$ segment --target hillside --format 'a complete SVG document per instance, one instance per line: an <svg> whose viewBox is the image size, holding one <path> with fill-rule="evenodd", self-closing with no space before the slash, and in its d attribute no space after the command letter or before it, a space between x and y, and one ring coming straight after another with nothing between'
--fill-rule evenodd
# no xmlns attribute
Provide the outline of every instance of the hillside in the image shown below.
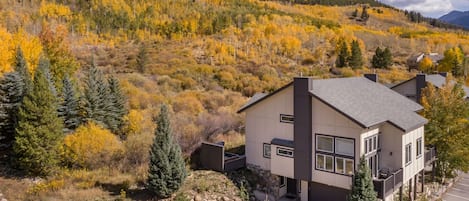
<svg viewBox="0 0 469 201"><path fill-rule="evenodd" d="M463 11L451 11L451 12L439 18L441 20L446 22L464 27L468 29L469 29L469 11L461 12Z"/></svg>
<svg viewBox="0 0 469 201"><path fill-rule="evenodd" d="M59 78L70 76L75 83L77 94L81 95L88 89L85 80L89 67L93 63L104 73L104 79L114 75L120 82L128 111L123 118L125 125L111 135L117 139L115 153L104 161L93 161L91 168L69 163L67 158L62 158L60 171L56 175L38 181L29 179L13 170L0 171L0 180L12 182L9 189L0 185L0 190L7 195L12 195L16 185L22 184L25 190L18 193L17 201L26 197L32 200L40 200L41 196L55 196L59 201L64 190L74 191L71 195L94 193L99 196L116 199L120 193L118 188L136 191L143 188L147 174L148 162L148 151L154 136L155 123L151 120L163 102L169 105L174 135L189 163L197 164L190 158L202 140L225 141L228 149L239 149L244 143L244 116L235 112L256 92L270 92L291 81L294 76L302 75L323 78L359 76L365 73L375 72L379 74L381 82L389 84L407 79L418 72L407 70L406 62L409 57L420 52L436 52L442 54L449 48L460 47L465 54L469 54L469 33L459 30L434 28L430 24L411 22L405 12L377 4L365 8L369 18L362 18L364 3L377 1L333 1L345 6L318 5L313 1L296 1L300 4L281 1L239 0L173 0L169 1L153 0L95 0L91 1L63 0L30 0L26 1L8 0L0 2L0 71L2 75L13 70L17 46L22 48L30 72L35 72L41 55L47 55L53 65L52 75L57 88L61 89L62 83ZM356 40L363 56L363 66L356 68L334 68L341 43L349 44ZM393 57L391 68L372 68L371 61L377 47L390 49ZM9 156L0 149L0 167L5 166ZM102 133L112 133L107 129L91 124L89 130L95 129ZM348 5L342 2L355 2L359 4ZM200 192L211 190L207 187Z"/></svg>

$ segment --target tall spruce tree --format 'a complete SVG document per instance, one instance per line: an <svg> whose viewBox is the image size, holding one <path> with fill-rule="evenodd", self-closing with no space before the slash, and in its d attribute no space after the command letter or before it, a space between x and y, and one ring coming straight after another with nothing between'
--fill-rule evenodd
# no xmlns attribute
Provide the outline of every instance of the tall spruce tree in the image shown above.
<svg viewBox="0 0 469 201"><path fill-rule="evenodd" d="M350 197L349 201L376 201L377 199L377 193L375 192L370 170L366 163L364 156L363 155L360 159L358 170L356 170L354 175L353 178L352 188Z"/></svg>
<svg viewBox="0 0 469 201"><path fill-rule="evenodd" d="M389 68L392 65L393 61L392 61L393 59L391 51L387 46L384 50L383 54L384 66L385 68Z"/></svg>
<svg viewBox="0 0 469 201"><path fill-rule="evenodd" d="M392 54L389 48L386 47L383 51L380 47L376 47L378 48L375 51L375 53L372 59L372 67L375 68L389 68L392 64Z"/></svg>
<svg viewBox="0 0 469 201"><path fill-rule="evenodd" d="M15 138L16 128L18 121L18 110L23 98L24 94L24 84L23 80L20 75L16 72L12 72L4 75L4 76L0 81L0 149L4 149L10 151Z"/></svg>
<svg viewBox="0 0 469 201"><path fill-rule="evenodd" d="M360 47L359 48L359 44L357 40L353 40L351 44L351 54L349 58L349 64L352 68L356 69L357 68L361 68L363 64L363 59Z"/></svg>
<svg viewBox="0 0 469 201"><path fill-rule="evenodd" d="M106 116L107 110L108 112L109 103L106 99L108 96L108 89L107 85L104 80L101 73L93 61L91 65L86 74L84 91L82 99L83 120L88 121L94 121L99 124L103 126L107 127L105 123Z"/></svg>
<svg viewBox="0 0 469 201"><path fill-rule="evenodd" d="M33 84L31 90L28 90L19 111L17 132L15 137L14 150L18 166L27 173L31 175L49 175L55 168L59 161L58 149L62 136L62 130L63 124L57 113L57 99L51 90L51 83L47 77L49 69L49 62L44 59L41 59L35 74Z"/></svg>
<svg viewBox="0 0 469 201"><path fill-rule="evenodd" d="M338 56L336 60L336 66L339 67L346 67L347 65L347 61L349 56L349 52L347 44L345 41L345 40L342 39L342 41L340 43L339 51Z"/></svg>
<svg viewBox="0 0 469 201"><path fill-rule="evenodd" d="M162 104L159 115L155 119L157 126L153 143L150 150L150 159L147 183L147 189L154 193L159 198L167 198L180 187L187 175L184 162L179 145L172 140L172 132L169 119L167 106Z"/></svg>
<svg viewBox="0 0 469 201"><path fill-rule="evenodd" d="M80 125L81 121L79 114L79 102L72 80L65 74L62 84L62 92L61 103L59 107L59 117L63 118L64 126L64 132L69 133L76 129Z"/></svg>
<svg viewBox="0 0 469 201"><path fill-rule="evenodd" d="M123 124L123 118L128 112L125 105L125 98L120 87L119 81L112 75L108 80L109 91L108 92L107 102L109 103L108 110L106 113L106 118L105 122L107 126L113 133L118 134L120 133L120 130Z"/></svg>
<svg viewBox="0 0 469 201"><path fill-rule="evenodd" d="M23 90L25 94L30 87L31 89L32 81L31 74L29 71L29 69L22 50L20 46L18 46L16 52L14 65L14 69L21 77L23 79L25 90Z"/></svg>

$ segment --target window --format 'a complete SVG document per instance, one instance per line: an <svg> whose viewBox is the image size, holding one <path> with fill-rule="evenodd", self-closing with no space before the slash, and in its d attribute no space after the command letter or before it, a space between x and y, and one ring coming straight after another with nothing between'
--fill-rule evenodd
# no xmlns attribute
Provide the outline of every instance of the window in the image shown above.
<svg viewBox="0 0 469 201"><path fill-rule="evenodd" d="M287 123L294 123L294 116L292 115L280 114L280 122Z"/></svg>
<svg viewBox="0 0 469 201"><path fill-rule="evenodd" d="M354 161L351 159L337 157L335 158L336 162L336 173L349 175L353 175L354 171Z"/></svg>
<svg viewBox="0 0 469 201"><path fill-rule="evenodd" d="M365 139L365 154L368 154L377 151L379 147L379 140L378 135L373 135L373 136L366 138Z"/></svg>
<svg viewBox="0 0 469 201"><path fill-rule="evenodd" d="M289 157L293 157L293 150L289 149L282 148L278 147L277 150L277 155L282 156Z"/></svg>
<svg viewBox="0 0 469 201"><path fill-rule="evenodd" d="M334 142L333 137L318 135L317 134L316 145L316 149L319 151L321 151L333 153L334 151Z"/></svg>
<svg viewBox="0 0 469 201"><path fill-rule="evenodd" d="M320 170L323 170L333 172L333 156L326 155L322 154L316 154L316 168Z"/></svg>
<svg viewBox="0 0 469 201"><path fill-rule="evenodd" d="M286 184L286 177L282 176L278 176L280 177L280 187L284 187Z"/></svg>
<svg viewBox="0 0 469 201"><path fill-rule="evenodd" d="M354 156L354 141L351 139L339 138L335 138L335 153L337 154L349 156Z"/></svg>
<svg viewBox="0 0 469 201"><path fill-rule="evenodd" d="M355 146L354 139L339 137L316 134L316 169L319 170L345 175L352 175L354 170L355 152Z"/></svg>
<svg viewBox="0 0 469 201"><path fill-rule="evenodd" d="M412 149L412 144L410 143L406 145L405 148L405 164L407 165L411 163Z"/></svg>
<svg viewBox="0 0 469 201"><path fill-rule="evenodd" d="M422 138L418 138L416 142L416 152L417 158L421 156L422 154L422 147L423 149L422 144Z"/></svg>
<svg viewBox="0 0 469 201"><path fill-rule="evenodd" d="M271 145L267 143L263 143L263 157L266 158L270 158L271 156Z"/></svg>

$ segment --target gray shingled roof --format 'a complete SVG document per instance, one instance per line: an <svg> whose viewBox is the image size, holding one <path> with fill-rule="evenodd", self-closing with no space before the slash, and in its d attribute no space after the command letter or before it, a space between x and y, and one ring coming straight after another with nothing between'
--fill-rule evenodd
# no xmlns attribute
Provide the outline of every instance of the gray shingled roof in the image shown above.
<svg viewBox="0 0 469 201"><path fill-rule="evenodd" d="M425 124L427 120L419 115L415 111L422 110L422 106L410 100L385 86L376 83L362 77L356 77L352 78L343 78L319 80L314 80L312 94L319 99L355 121L365 127L370 127L386 121L405 131L409 131Z"/></svg>
<svg viewBox="0 0 469 201"><path fill-rule="evenodd" d="M430 83L436 87L439 88L443 87L443 86L446 82L446 77L443 76L439 74L434 74L430 75L426 75L426 81ZM469 91L469 87L468 87L464 85L462 87L466 95L465 97L468 97Z"/></svg>
<svg viewBox="0 0 469 201"><path fill-rule="evenodd" d="M371 81L363 77L355 77L353 78L341 78L317 80L313 80L313 90L309 92L317 98L357 123L363 127L371 127L380 123L389 122L404 131L409 131L425 124L427 120L416 113L416 111L422 110L422 106L412 101L383 85ZM271 95L261 94L256 94L238 111L241 112L251 106L261 101Z"/></svg>

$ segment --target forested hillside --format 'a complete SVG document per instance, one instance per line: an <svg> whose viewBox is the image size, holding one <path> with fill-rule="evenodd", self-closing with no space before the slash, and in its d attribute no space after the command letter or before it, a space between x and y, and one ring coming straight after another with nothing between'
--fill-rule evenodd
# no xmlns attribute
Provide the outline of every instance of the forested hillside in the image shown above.
<svg viewBox="0 0 469 201"><path fill-rule="evenodd" d="M40 184L29 186L25 196L41 196L45 197L63 193L63 186L99 194L94 187L103 186L103 182L123 184L123 189L142 185L147 175L149 152L155 126L153 119L162 103L168 104L175 137L190 164L190 156L202 140L225 140L229 149L244 144L242 114L235 113L255 92L270 92L291 81L292 77L300 75L320 78L358 76L364 73L377 72L382 82L393 83L409 78L417 72L407 70L406 62L409 57L421 52L436 52L454 57L457 62L447 62L441 66L425 67L424 71L443 70L459 73L459 80L464 80L464 55L469 54L469 33L460 30L435 28L427 23L411 22L405 12L382 5L375 1L362 1L349 4L314 5L316 1L200 0L0 0L0 68L2 97L10 90L8 80L20 79L18 53L21 48L27 71L44 91L50 84L51 92L49 98L63 105L69 99L74 109L67 114L77 118L63 123L65 129L54 130L52 139L60 146L68 149L59 149L53 165L59 167L59 175ZM35 125L17 124L17 118L28 119L27 109L18 116L7 120L25 134ZM102 90L112 98L114 106L99 106L100 100L110 100L106 97L92 98ZM385 62L372 62L376 52L387 55ZM62 115L58 120L50 116L55 122L64 119L65 109L61 108L55 116ZM2 161L15 157L2 149ZM94 142L86 136L89 132L101 137ZM91 111L91 103L103 108ZM102 171L108 171L109 177L102 179ZM31 99L41 96L30 92ZM40 174L51 172L47 169Z"/></svg>

